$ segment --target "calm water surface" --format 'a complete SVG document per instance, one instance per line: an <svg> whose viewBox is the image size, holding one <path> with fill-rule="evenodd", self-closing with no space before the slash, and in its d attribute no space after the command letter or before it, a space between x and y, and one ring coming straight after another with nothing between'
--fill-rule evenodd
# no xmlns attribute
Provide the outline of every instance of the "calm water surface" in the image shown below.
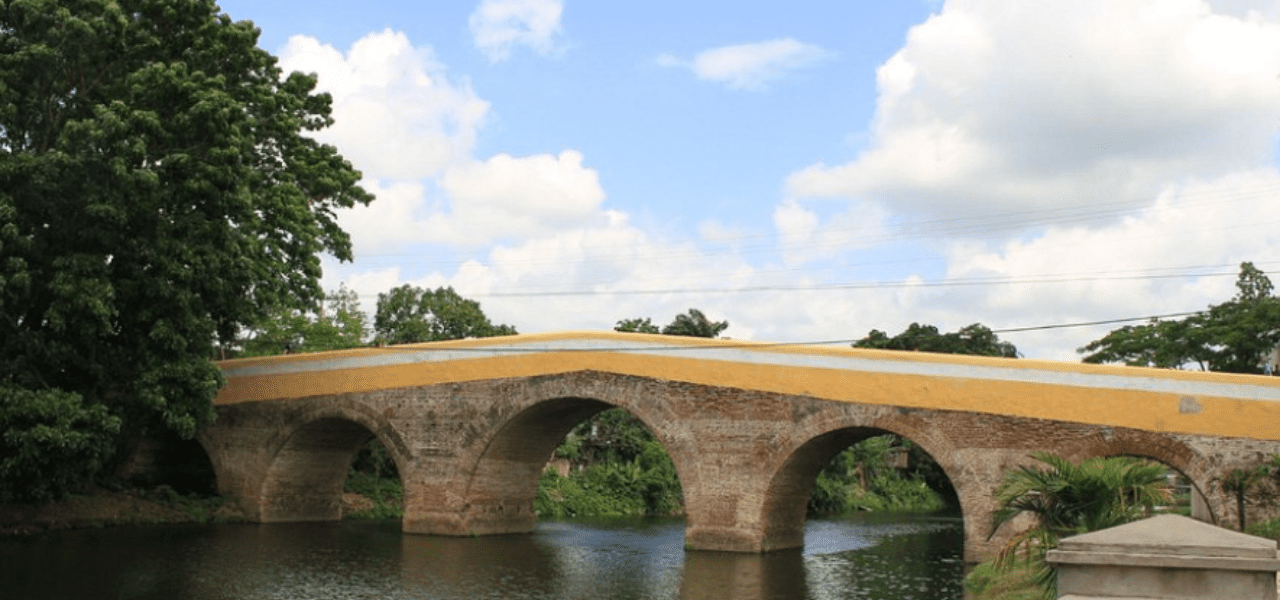
<svg viewBox="0 0 1280 600"><path fill-rule="evenodd" d="M957 518L865 514L808 522L805 550L758 555L684 551L682 520L672 519L543 522L532 535L464 539L400 534L399 521L146 527L57 532L33 537L0 539L0 597L29 600L86 598L227 600L372 599L683 599L715 598L928 600L962 598L962 522Z"/></svg>

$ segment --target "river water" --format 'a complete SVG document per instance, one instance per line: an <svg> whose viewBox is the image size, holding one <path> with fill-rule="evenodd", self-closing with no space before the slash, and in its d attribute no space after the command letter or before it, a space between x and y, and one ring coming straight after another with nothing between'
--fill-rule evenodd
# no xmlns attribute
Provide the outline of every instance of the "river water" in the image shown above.
<svg viewBox="0 0 1280 600"><path fill-rule="evenodd" d="M682 519L579 520L542 522L533 534L466 539L401 534L398 521L347 521L334 523L177 525L67 531L0 540L0 597L28 600L125 599L261 600L346 599L586 599L815 599L936 600L962 597L963 529L959 518L864 513L847 517L809 520L804 550L757 555L684 551Z"/></svg>

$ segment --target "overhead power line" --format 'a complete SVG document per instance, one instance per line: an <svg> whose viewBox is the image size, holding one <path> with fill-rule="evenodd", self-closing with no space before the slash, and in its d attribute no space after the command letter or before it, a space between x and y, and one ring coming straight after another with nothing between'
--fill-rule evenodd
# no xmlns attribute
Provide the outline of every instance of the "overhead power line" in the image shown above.
<svg viewBox="0 0 1280 600"><path fill-rule="evenodd" d="M1082 274L1015 277L991 277L961 278L932 281L893 281L834 283L827 284L763 285L716 288L669 288L602 290L557 290L490 292L470 293L475 297L546 297L659 295L672 294L729 294L786 291L790 292L901 288L921 288L1070 283L1105 281L1123 281L1236 276L1235 272L1214 272L1146 274L1103 276Z"/></svg>
<svg viewBox="0 0 1280 600"><path fill-rule="evenodd" d="M391 346L386 349L414 352L430 351L485 354L504 353L589 352L697 351L709 349L750 347L758 348L802 346L824 346L852 344L863 338L836 339L774 342L746 342L739 340L714 340L722 343L690 345L665 345L623 346L607 348L590 348L574 349L526 346L514 348L456 347L425 348L420 346ZM1072 323L993 329L992 333L1007 333L1082 327L1183 317L1201 314L1205 311L1184 312Z"/></svg>

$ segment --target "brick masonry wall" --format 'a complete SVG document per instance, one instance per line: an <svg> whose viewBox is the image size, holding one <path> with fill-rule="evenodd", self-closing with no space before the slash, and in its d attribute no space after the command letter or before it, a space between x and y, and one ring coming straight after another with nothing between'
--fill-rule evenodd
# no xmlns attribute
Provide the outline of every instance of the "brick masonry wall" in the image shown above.
<svg viewBox="0 0 1280 600"><path fill-rule="evenodd" d="M217 472L220 491L236 496L253 516L263 521L339 519L341 486L356 448L371 435L378 436L396 461L406 492L405 531L449 536L528 532L536 521L532 506L539 475L552 451L574 425L598 411L618 406L642 419L669 451L680 475L687 510L686 543L691 548L754 552L802 545L805 505L818 470L845 446L869 436L891 431L912 440L932 455L949 477L961 501L966 533L966 558L975 561L991 555L1012 532L1000 531L988 542L992 495L1005 469L1032 462L1029 454L1042 449L1075 459L1122 454L1152 457L1183 471L1204 494L1213 521L1231 527L1236 508L1217 483L1229 469L1250 466L1280 450L1277 442L1153 432L979 413L862 404L591 371L446 384L219 406L219 421L200 435Z"/></svg>

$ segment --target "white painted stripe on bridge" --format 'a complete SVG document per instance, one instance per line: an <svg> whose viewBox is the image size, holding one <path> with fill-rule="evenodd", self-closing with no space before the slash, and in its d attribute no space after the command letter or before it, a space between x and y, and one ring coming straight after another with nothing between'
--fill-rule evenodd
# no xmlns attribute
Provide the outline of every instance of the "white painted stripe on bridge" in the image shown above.
<svg viewBox="0 0 1280 600"><path fill-rule="evenodd" d="M1063 369L1016 366L1005 367L946 362L942 360L910 360L898 355L881 359L840 355L837 348L812 346L786 346L785 352L770 344L704 341L682 344L640 340L625 340L587 336L518 340L464 347L420 345L382 349L367 355L349 355L311 359L223 366L224 374L230 378L340 370L567 352L598 352L706 360L752 365L826 369L866 373L878 373L1069 386L1094 389L1129 390L1198 396L1222 397L1280 402L1280 386L1193 380L1154 376L1083 372L1075 369L1082 366L1063 362Z"/></svg>

